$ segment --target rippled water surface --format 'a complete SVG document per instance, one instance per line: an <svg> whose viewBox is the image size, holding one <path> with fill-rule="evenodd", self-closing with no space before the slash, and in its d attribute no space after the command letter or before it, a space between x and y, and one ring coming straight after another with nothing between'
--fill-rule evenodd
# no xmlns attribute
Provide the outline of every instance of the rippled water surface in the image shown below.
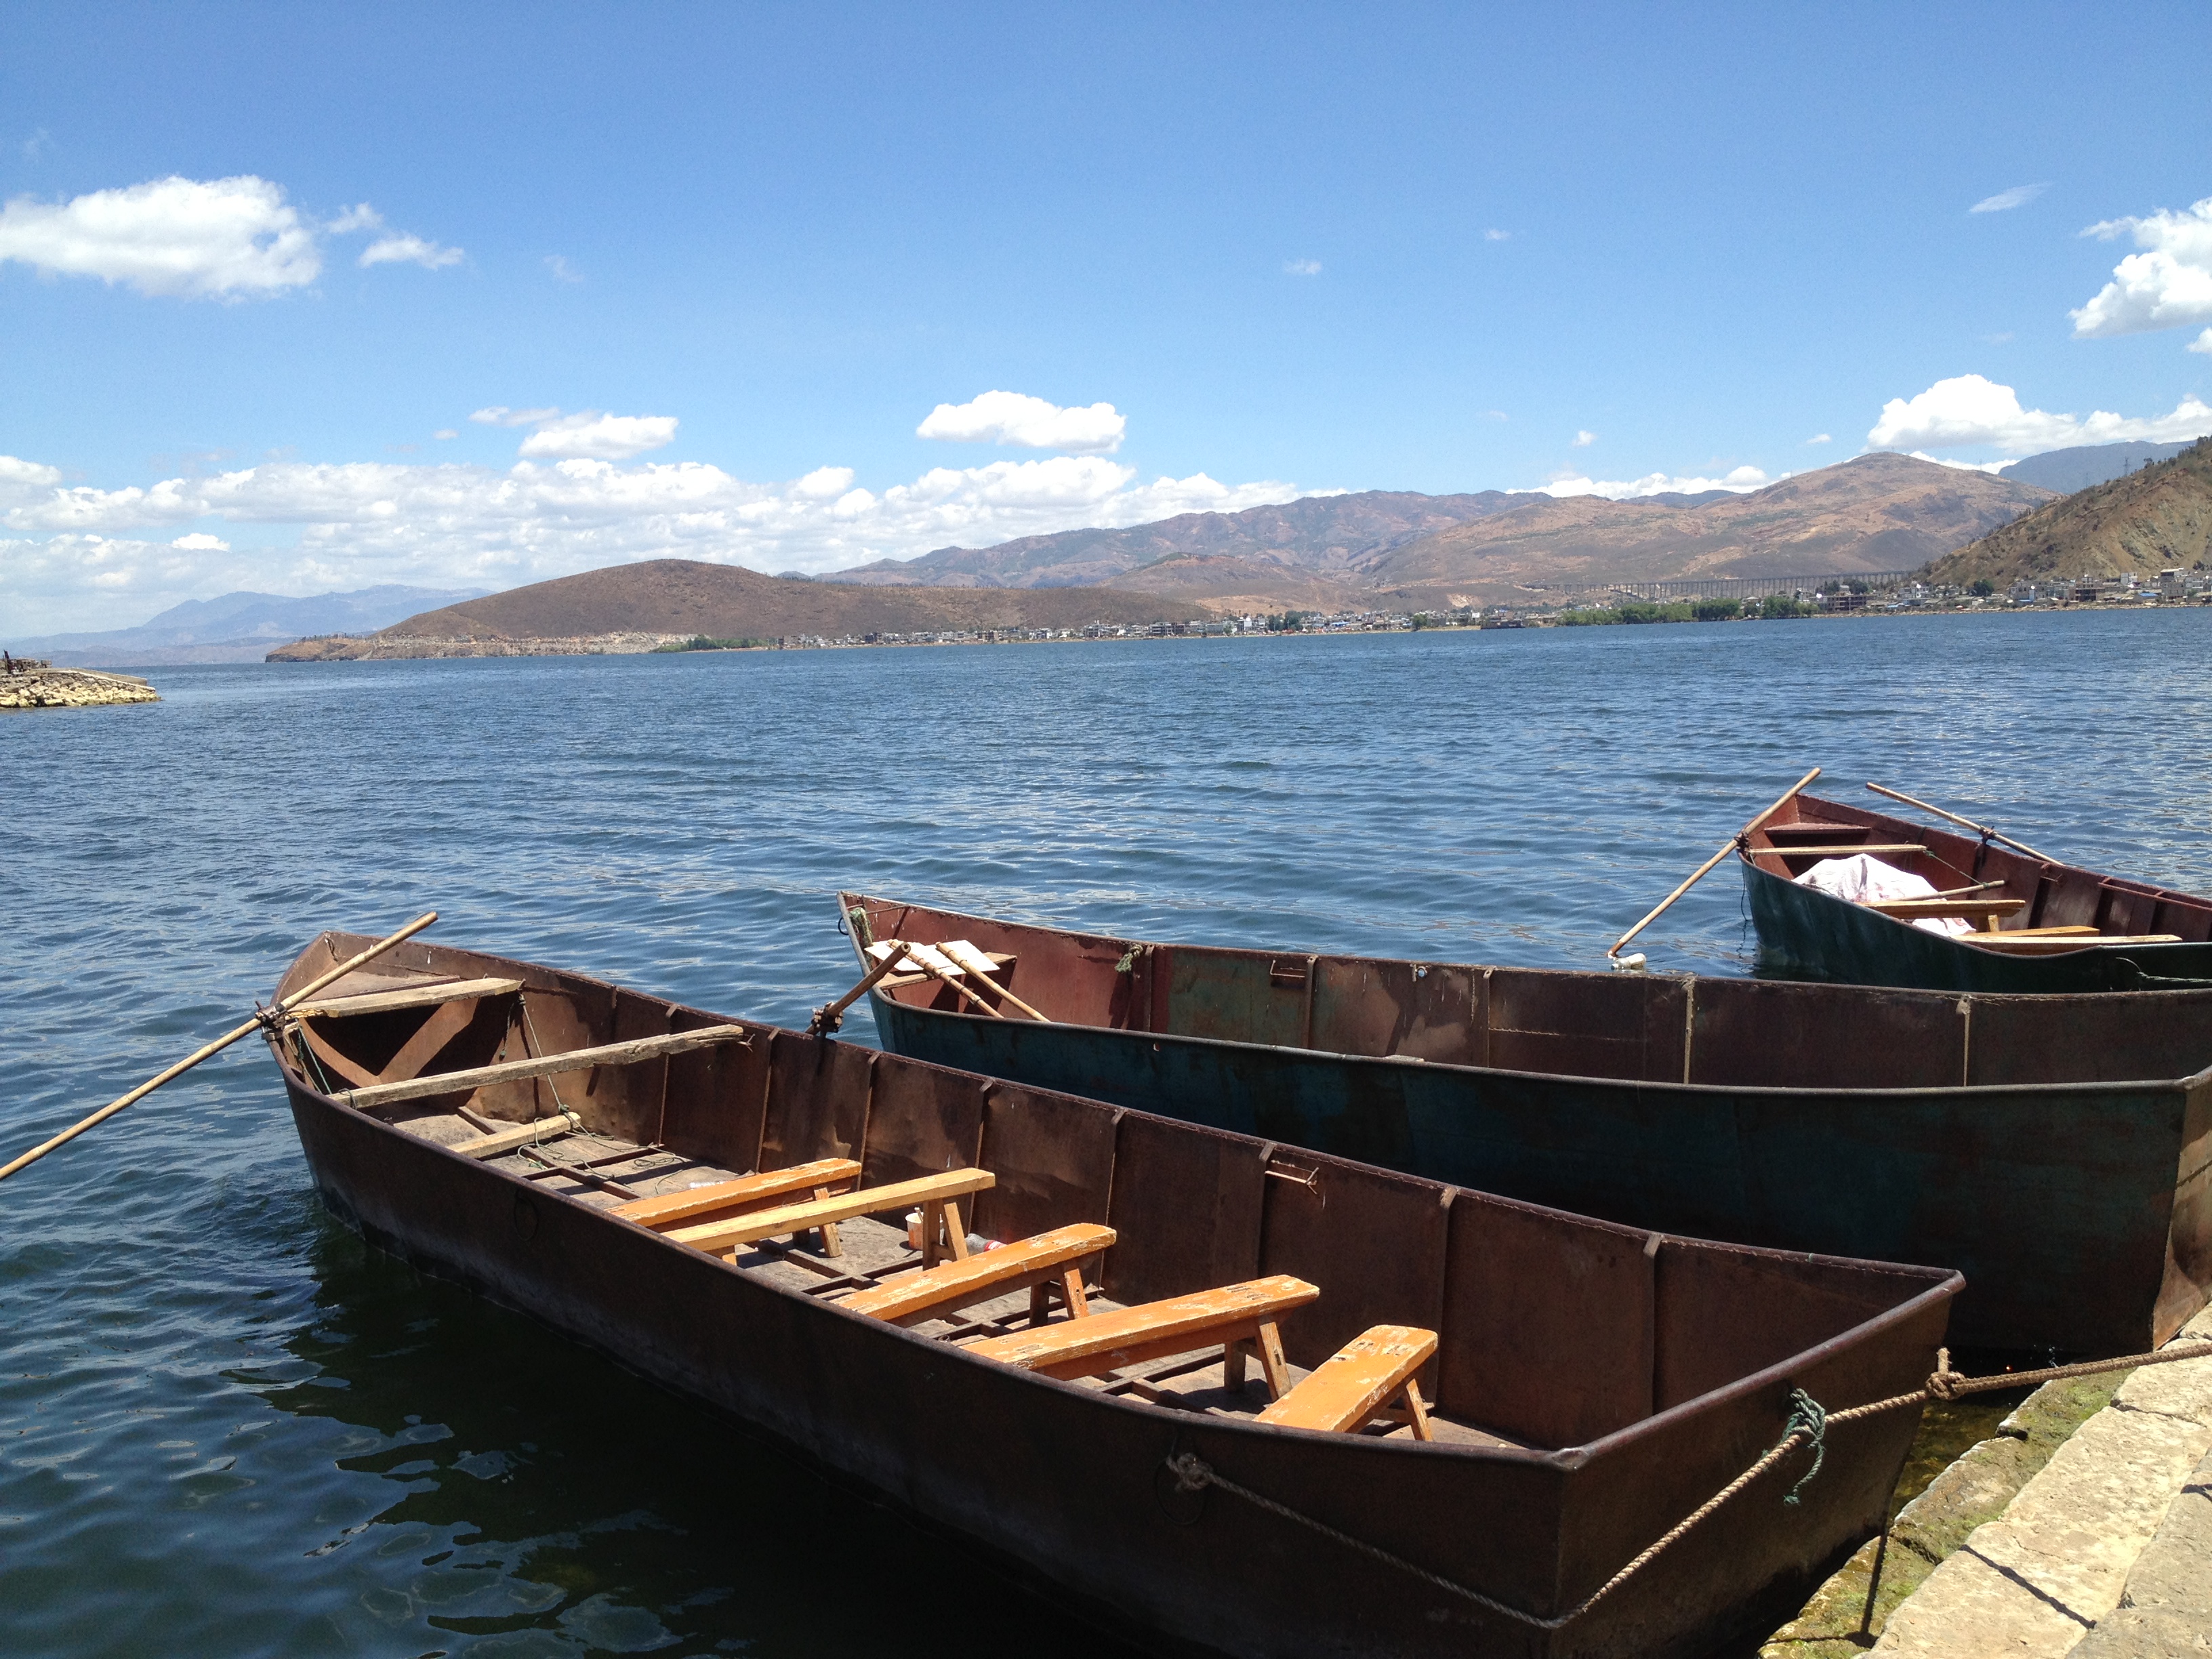
<svg viewBox="0 0 2212 1659"><path fill-rule="evenodd" d="M329 925L379 933L434 906L438 939L593 972L711 1008L793 1023L851 977L830 896L840 884L1141 937L1592 967L1613 938L1810 764L1841 794L1873 778L1938 799L2063 856L2199 891L2212 890L2212 610L2181 611L927 650L307 665L158 671L159 706L0 716L9 842L0 878L7 1018L0 1033L0 1147L25 1148L239 1020L309 935ZM320 1211L266 1053L248 1042L0 1187L0 1651L10 1655L1105 1654L1117 1650L969 1559L535 1326L376 1255ZM1726 866L1646 936L1654 966L1747 972L1751 940Z"/></svg>

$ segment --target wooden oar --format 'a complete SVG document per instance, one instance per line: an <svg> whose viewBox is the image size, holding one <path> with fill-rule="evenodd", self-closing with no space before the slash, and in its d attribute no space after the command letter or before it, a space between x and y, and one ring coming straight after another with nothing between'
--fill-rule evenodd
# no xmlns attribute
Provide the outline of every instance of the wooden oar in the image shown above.
<svg viewBox="0 0 2212 1659"><path fill-rule="evenodd" d="M1621 948L1653 921L1736 848L1739 839L1754 831L1821 774L1821 769L1816 766L1764 811L1753 818L1718 851L1641 920L1619 939L1606 953L1608 958L1616 957Z"/></svg>
<svg viewBox="0 0 2212 1659"><path fill-rule="evenodd" d="M836 1032L842 1026L842 1013L906 959L907 949L902 943L874 965L860 981L837 1000L814 1011L808 1028L810 1034L820 1036Z"/></svg>
<svg viewBox="0 0 2212 1659"><path fill-rule="evenodd" d="M336 981L390 950L436 921L438 912L430 911L345 962L219 1038L57 1135L0 1168L0 1179L3 1179L124 1109L240 1039L265 1026L274 1030L273 1019Z"/></svg>
<svg viewBox="0 0 2212 1659"><path fill-rule="evenodd" d="M1994 829L1902 793L1872 782L1864 785L1869 790L1911 805L1956 824L1970 829L1984 837L1996 841L2045 863L2059 862L2019 842L1997 832Z"/></svg>

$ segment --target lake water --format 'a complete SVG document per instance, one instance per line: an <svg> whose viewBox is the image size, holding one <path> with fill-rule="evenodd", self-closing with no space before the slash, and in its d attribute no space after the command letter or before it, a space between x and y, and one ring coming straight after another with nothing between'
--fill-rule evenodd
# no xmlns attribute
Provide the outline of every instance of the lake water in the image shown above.
<svg viewBox="0 0 2212 1659"><path fill-rule="evenodd" d="M1811 764L1849 799L1870 778L1940 800L2063 856L2199 891L2212 890L2212 609L2167 611L1022 647L161 670L159 706L0 716L9 836L0 887L8 1017L0 1035L0 1152L25 1149L239 1020L309 936L329 925L379 933L436 907L436 939L586 970L711 1008L794 1024L853 975L830 896L840 884L1145 938L1593 968L1611 939ZM320 1210L267 1054L251 1041L0 1187L0 1652L12 1656L562 1654L998 1655L1121 1651L973 1562L593 1356L372 1253ZM1748 972L1752 942L1727 866L1639 941L1656 967Z"/></svg>

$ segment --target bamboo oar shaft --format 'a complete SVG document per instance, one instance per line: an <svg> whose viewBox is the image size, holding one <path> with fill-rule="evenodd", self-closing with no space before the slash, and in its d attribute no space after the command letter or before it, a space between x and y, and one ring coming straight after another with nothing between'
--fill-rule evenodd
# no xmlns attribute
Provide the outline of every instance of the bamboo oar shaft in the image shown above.
<svg viewBox="0 0 2212 1659"><path fill-rule="evenodd" d="M1 1181L132 1104L262 1026L264 1017L258 1014L57 1135L0 1168ZM276 1004L275 1012L284 1012L436 921L437 913L432 910Z"/></svg>
<svg viewBox="0 0 2212 1659"><path fill-rule="evenodd" d="M989 986L1001 996L1036 1020L1043 1023L1051 1023L1048 1018L1016 994L1006 985L979 975L978 982Z"/></svg>
<svg viewBox="0 0 2212 1659"><path fill-rule="evenodd" d="M1743 829L1641 920L1614 942L1607 953L1608 957L1616 956L1623 946L1640 933L1735 849L1738 838L1757 830L1820 775L1822 769L1816 766L1766 808L1747 823Z"/></svg>
<svg viewBox="0 0 2212 1659"><path fill-rule="evenodd" d="M875 964L862 979L836 1000L815 1011L809 1026L811 1034L822 1035L835 1032L842 1025L842 1013L906 959L906 948L902 943Z"/></svg>
<svg viewBox="0 0 2212 1659"><path fill-rule="evenodd" d="M1869 781L1864 786L1870 791L1914 806L1943 819L1973 830L1978 834L1996 841L2045 863L2060 862L2018 841L1997 832L1993 829L1903 793Z"/></svg>
<svg viewBox="0 0 2212 1659"><path fill-rule="evenodd" d="M985 1013L995 1018L1005 1018L1001 1011L993 1006L971 990L958 979L951 977L917 956L911 959L915 966L930 977L947 986Z"/></svg>

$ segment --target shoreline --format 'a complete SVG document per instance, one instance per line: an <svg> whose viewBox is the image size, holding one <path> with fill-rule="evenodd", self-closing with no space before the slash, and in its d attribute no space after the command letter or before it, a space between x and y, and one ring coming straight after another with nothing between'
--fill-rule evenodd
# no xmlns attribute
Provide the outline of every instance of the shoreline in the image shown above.
<svg viewBox="0 0 2212 1659"><path fill-rule="evenodd" d="M426 637L404 641L337 635L296 641L265 654L265 663L422 660L459 658L737 654L802 650L898 649L966 646L1092 644L1176 640L1256 640L1420 633L1483 633L1566 627L1611 629L1774 625L1803 622L1836 622L2185 611L2212 607L2212 599L2141 602L1832 611L1786 618L1667 619L1650 622L1563 624L1550 616L1516 616L1496 621L1406 622L1394 619L1339 623L1308 628L1268 629L1220 627L1212 624L1088 625L1099 629L988 629L922 637L786 635L781 641L753 645L690 647L687 635L632 633L502 639Z"/></svg>

